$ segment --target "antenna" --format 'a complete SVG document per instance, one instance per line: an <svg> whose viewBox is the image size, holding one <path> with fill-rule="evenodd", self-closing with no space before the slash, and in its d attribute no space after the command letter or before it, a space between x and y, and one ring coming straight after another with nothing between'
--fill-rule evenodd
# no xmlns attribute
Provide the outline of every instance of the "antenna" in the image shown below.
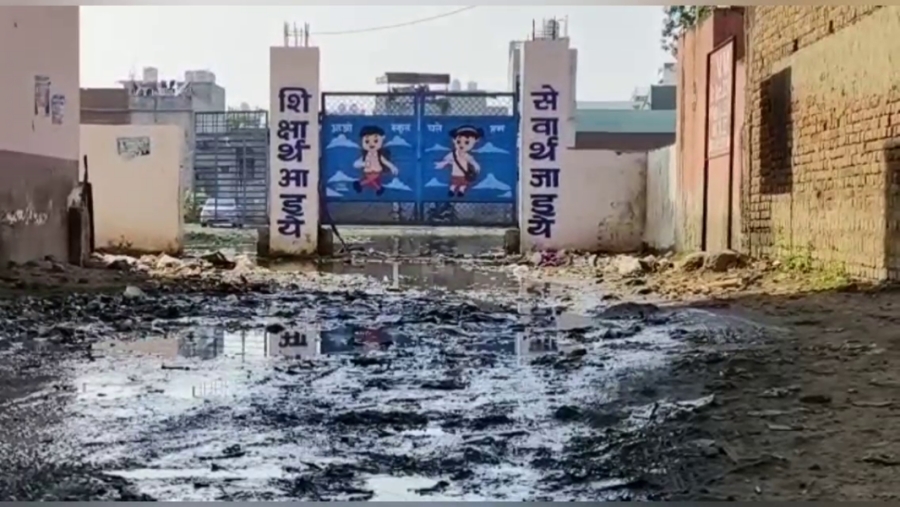
<svg viewBox="0 0 900 507"><path fill-rule="evenodd" d="M285 47L300 47L302 42L302 47L308 47L309 43L309 33L310 31L308 23L304 23L302 29L298 29L297 23L292 23L284 22L283 35L284 43Z"/></svg>

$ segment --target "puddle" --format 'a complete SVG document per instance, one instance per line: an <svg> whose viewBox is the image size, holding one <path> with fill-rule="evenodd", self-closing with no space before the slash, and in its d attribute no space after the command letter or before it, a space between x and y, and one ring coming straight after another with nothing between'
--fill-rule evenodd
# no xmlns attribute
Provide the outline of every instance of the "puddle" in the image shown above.
<svg viewBox="0 0 900 507"><path fill-rule="evenodd" d="M372 262L352 263L340 261L318 263L306 262L282 262L268 265L274 271L308 273L321 272L337 275L354 275L370 277L395 290L410 289L408 288L430 290L437 289L458 290L486 288L495 289L514 289L520 282L507 273L477 269L473 267L459 264L433 264L409 262Z"/></svg>
<svg viewBox="0 0 900 507"><path fill-rule="evenodd" d="M362 266L335 264L333 272L367 275L385 281L381 286L336 290L291 289L272 294L176 295L125 301L107 296L103 301L58 304L54 323L47 317L41 340L58 343L67 356L23 348L20 357L31 370L53 376L33 397L16 401L50 413L47 400L54 400L52 422L41 423L52 437L39 447L51 462L90 463L133 484L137 491L160 500L342 500L364 498L379 500L526 500L539 498L597 500L589 485L612 479L591 463L599 457L579 454L582 439L606 431L571 415L610 405L629 393L620 386L666 364L668 355L682 345L671 337L666 318L615 319L576 309L591 306L583 294L566 295L549 286L529 287L499 275L451 265L373 264ZM597 474L572 483L565 471L575 467ZM475 292L497 296L489 301L472 296ZM27 439L27 450L44 439Z"/></svg>
<svg viewBox="0 0 900 507"><path fill-rule="evenodd" d="M338 230L351 247L358 250L387 253L402 256L430 256L441 255L453 257L482 255L486 252L502 251L504 229L472 229L466 234L460 234L458 228L452 229L453 235L395 228L382 230L383 234L377 234L377 229L367 231L358 229Z"/></svg>
<svg viewBox="0 0 900 507"><path fill-rule="evenodd" d="M397 348L415 353L415 348L427 349L430 344L423 338L390 331L384 328L344 327L323 331L309 325L272 334L264 329L230 331L220 328L197 328L177 336L160 336L131 341L109 340L93 344L92 349L97 357L115 357L128 356L167 359L192 359L204 361L219 359L236 359L240 361L269 358L310 359L324 355L354 354L372 352L385 352ZM473 351L492 352L516 357L521 362L541 354L565 352L574 348L571 344L560 345L558 338L519 335L478 337L470 344Z"/></svg>

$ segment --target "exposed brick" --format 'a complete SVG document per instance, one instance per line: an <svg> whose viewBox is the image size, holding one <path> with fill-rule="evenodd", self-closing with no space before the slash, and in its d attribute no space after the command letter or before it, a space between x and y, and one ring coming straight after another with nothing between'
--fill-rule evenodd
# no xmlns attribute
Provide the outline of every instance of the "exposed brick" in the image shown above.
<svg viewBox="0 0 900 507"><path fill-rule="evenodd" d="M810 248L814 258L822 262L841 262L851 274L874 279L900 277L900 69L892 60L900 51L900 7L860 6L756 6L746 11L747 57L746 113L748 164L744 166L742 199L744 244L753 255L773 255L789 250Z"/></svg>

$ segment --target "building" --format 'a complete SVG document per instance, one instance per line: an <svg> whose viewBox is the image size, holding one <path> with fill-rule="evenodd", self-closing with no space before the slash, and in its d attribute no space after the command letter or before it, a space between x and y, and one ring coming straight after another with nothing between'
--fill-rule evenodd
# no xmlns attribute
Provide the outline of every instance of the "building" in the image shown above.
<svg viewBox="0 0 900 507"><path fill-rule="evenodd" d="M675 63L667 63L659 71L658 84L635 88L629 101L596 101L576 103L576 147L583 149L597 149L627 152L632 151L650 151L670 145L675 142L676 119L676 92L675 79L672 74L675 70Z"/></svg>
<svg viewBox="0 0 900 507"><path fill-rule="evenodd" d="M178 125L185 131L185 148L182 175L183 186L186 190L193 187L193 150L196 133L194 115L199 112L222 112L226 110L225 89L216 83L215 73L205 70L185 71L183 80L159 79L158 69L151 67L145 67L141 78L132 77L121 81L118 88L81 89L81 123L86 124L133 124L137 125L158 124Z"/></svg>
<svg viewBox="0 0 900 507"><path fill-rule="evenodd" d="M414 95L418 92L426 92L424 114L428 116L460 116L471 115L506 116L512 114L513 103L504 97L497 97L490 92L479 89L477 82L468 82L464 92L459 79L451 79L450 74L429 74L406 72L389 72L376 79L376 83L386 85L390 96L386 95L375 96L373 105L352 103L326 101L326 111L331 114L414 115Z"/></svg>
<svg viewBox="0 0 900 507"><path fill-rule="evenodd" d="M675 112L676 87L674 73L676 64L670 63L660 68L658 84L636 89L629 100L607 101L576 101L574 105L575 136L574 149L608 150L626 152L647 152L673 144L675 140L676 117ZM513 40L509 47L509 90L517 90L521 77L521 43ZM560 36L560 24L552 20L544 23L542 32L535 36ZM574 89L577 75L577 49L570 49L570 69ZM572 90L573 101L576 96L576 90Z"/></svg>
<svg viewBox="0 0 900 507"><path fill-rule="evenodd" d="M79 6L0 6L0 75L0 153L0 263L39 260L49 255L61 261L68 258L68 199L78 181L80 152L79 139Z"/></svg>

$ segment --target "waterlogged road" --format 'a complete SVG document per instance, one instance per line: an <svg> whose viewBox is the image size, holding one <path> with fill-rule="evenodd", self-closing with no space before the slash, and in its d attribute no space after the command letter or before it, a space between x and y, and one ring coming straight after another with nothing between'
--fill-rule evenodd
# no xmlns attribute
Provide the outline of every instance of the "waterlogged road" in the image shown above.
<svg viewBox="0 0 900 507"><path fill-rule="evenodd" d="M711 317L626 303L611 304L598 294L547 286L527 287L496 274L428 273L419 266L419 280L381 283L381 265L366 282L354 275L330 275L317 285L239 294L145 294L137 297L76 295L0 301L0 499L317 500L507 499L587 500L642 497L646 491L630 472L653 467L654 456L641 461L630 451L647 421L677 415L708 402L693 387L665 383L670 362L697 348L696 333L716 341L717 327Z"/></svg>

